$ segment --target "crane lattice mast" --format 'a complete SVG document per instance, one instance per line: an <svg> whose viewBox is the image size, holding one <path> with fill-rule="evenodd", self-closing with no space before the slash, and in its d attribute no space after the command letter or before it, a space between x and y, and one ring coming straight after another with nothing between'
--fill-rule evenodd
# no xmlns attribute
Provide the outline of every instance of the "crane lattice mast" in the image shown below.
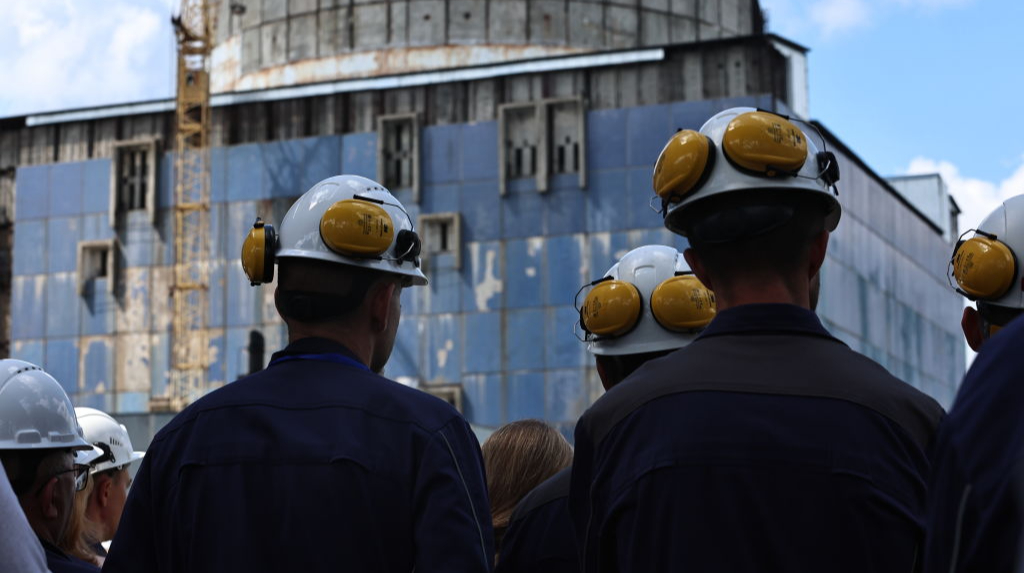
<svg viewBox="0 0 1024 573"><path fill-rule="evenodd" d="M209 340L207 317L209 283L210 181L209 138L211 118L209 81L209 64L213 38L211 11L206 0L182 0L180 16L173 19L178 45L174 173L175 195L175 219L174 236L175 258L172 289L173 302L171 364L168 394L170 409L180 410L202 395L207 389L206 373L209 362Z"/></svg>

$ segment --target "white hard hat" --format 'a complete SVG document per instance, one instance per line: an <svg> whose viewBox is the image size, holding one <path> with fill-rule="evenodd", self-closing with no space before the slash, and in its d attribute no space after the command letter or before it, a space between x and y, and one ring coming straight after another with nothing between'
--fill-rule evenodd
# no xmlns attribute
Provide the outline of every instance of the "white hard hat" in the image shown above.
<svg viewBox="0 0 1024 573"><path fill-rule="evenodd" d="M83 438L83 432L77 421L72 403L64 390L56 380L36 365L18 359L2 359L0 363L0 450L79 449L91 450L91 446Z"/></svg>
<svg viewBox="0 0 1024 573"><path fill-rule="evenodd" d="M74 453L74 465L88 465L90 466L105 455L105 452L99 448L94 446L89 449L75 450ZM94 473L92 470L90 473Z"/></svg>
<svg viewBox="0 0 1024 573"><path fill-rule="evenodd" d="M94 474L106 470L123 466L140 459L144 456L145 452L134 451L126 428L106 413L92 408L80 407L75 409L80 424L84 431L84 439L99 449L102 455L91 463L90 473Z"/></svg>
<svg viewBox="0 0 1024 573"><path fill-rule="evenodd" d="M243 245L241 256L244 270L254 285L272 280L274 258L309 258L366 268L410 277L415 285L427 285L427 279L420 269L420 239L416 232L411 218L403 206L385 187L365 177L350 175L341 175L328 178L316 184L292 205L280 225L279 236L275 236L273 229L259 218Z"/></svg>
<svg viewBox="0 0 1024 573"><path fill-rule="evenodd" d="M1024 194L1007 199L981 222L971 238L958 241L950 261L951 278L956 281L959 292L970 299L982 301L999 306L1024 310L1024 279L1022 273L1020 256L1024 255Z"/></svg>
<svg viewBox="0 0 1024 573"><path fill-rule="evenodd" d="M670 246L649 245L632 250L608 270L604 277L583 288L591 287L580 309L580 324L584 329L588 352L599 355L627 355L678 349L690 343L715 315L714 295L692 273L682 254Z"/></svg>
<svg viewBox="0 0 1024 573"><path fill-rule="evenodd" d="M780 191L812 193L823 198L826 215L826 230L835 230L841 215L841 207L836 196L835 185L839 178L838 164L832 152L818 150L816 144L803 129L781 115L745 107L723 110L708 120L699 131L682 130L673 136L660 154L655 167L653 184L656 195L661 198L666 227L674 232L685 235L683 216L694 205L710 197L727 193L756 190L768 193Z"/></svg>

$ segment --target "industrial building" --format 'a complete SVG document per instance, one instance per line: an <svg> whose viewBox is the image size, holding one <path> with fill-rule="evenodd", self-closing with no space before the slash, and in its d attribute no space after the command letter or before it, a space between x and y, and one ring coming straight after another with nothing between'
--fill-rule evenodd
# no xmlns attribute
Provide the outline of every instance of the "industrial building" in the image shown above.
<svg viewBox="0 0 1024 573"><path fill-rule="evenodd" d="M209 193L203 264L204 347L195 357L203 367L202 393L263 367L287 336L273 305L273 285L250 288L238 260L241 243L257 216L277 224L293 200L321 178L348 172L382 180L410 210L423 240L428 287L404 291L402 327L385 375L447 398L477 426L492 427L527 416L549 420L569 434L576 419L601 390L592 360L574 334L574 294L630 249L650 242L685 246L685 240L668 232L651 206L651 170L661 148L676 128L697 128L720 108L749 105L809 118L806 48L767 32L757 0L239 0L218 3L210 58ZM186 238L175 232L175 101L160 100L0 119L0 315L10 318L1 342L9 355L42 365L62 383L76 405L100 408L124 419L142 446L181 402L181 389L171 384L176 250ZM832 333L948 407L965 367L959 325L961 300L947 284L946 271L957 209L939 180L889 182L877 174L823 124L814 123L840 161L843 218L830 243L818 313Z"/></svg>

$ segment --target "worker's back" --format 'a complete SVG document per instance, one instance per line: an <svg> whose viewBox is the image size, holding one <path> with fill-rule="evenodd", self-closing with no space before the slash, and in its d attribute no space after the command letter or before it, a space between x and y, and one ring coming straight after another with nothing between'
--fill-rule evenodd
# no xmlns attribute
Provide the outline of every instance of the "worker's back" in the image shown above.
<svg viewBox="0 0 1024 573"><path fill-rule="evenodd" d="M332 571L487 570L491 554L490 527L482 475L464 477L463 472L480 472L479 448L464 419L445 402L351 365L330 360L346 351L325 340L307 339L291 345L267 370L227 386L189 407L156 436L135 485L119 535L114 541L108 567L117 570L204 571Z"/></svg>
<svg viewBox="0 0 1024 573"><path fill-rule="evenodd" d="M789 305L747 305L721 312L704 334L688 347L647 364L597 402L578 424L572 508L587 571L886 571L911 571L922 541L927 447L942 411L936 403L827 334L810 311Z"/></svg>

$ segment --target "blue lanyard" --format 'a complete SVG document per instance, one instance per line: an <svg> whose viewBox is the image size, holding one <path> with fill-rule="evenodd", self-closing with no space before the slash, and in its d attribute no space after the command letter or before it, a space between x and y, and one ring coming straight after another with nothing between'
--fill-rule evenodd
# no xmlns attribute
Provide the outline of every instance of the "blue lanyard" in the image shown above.
<svg viewBox="0 0 1024 573"><path fill-rule="evenodd" d="M268 366L273 366L283 362L299 360L314 360L332 362L351 366L370 371L368 367L362 363L350 357L341 354L333 353L324 353L320 354L307 354L287 355L276 358L271 361Z"/></svg>

